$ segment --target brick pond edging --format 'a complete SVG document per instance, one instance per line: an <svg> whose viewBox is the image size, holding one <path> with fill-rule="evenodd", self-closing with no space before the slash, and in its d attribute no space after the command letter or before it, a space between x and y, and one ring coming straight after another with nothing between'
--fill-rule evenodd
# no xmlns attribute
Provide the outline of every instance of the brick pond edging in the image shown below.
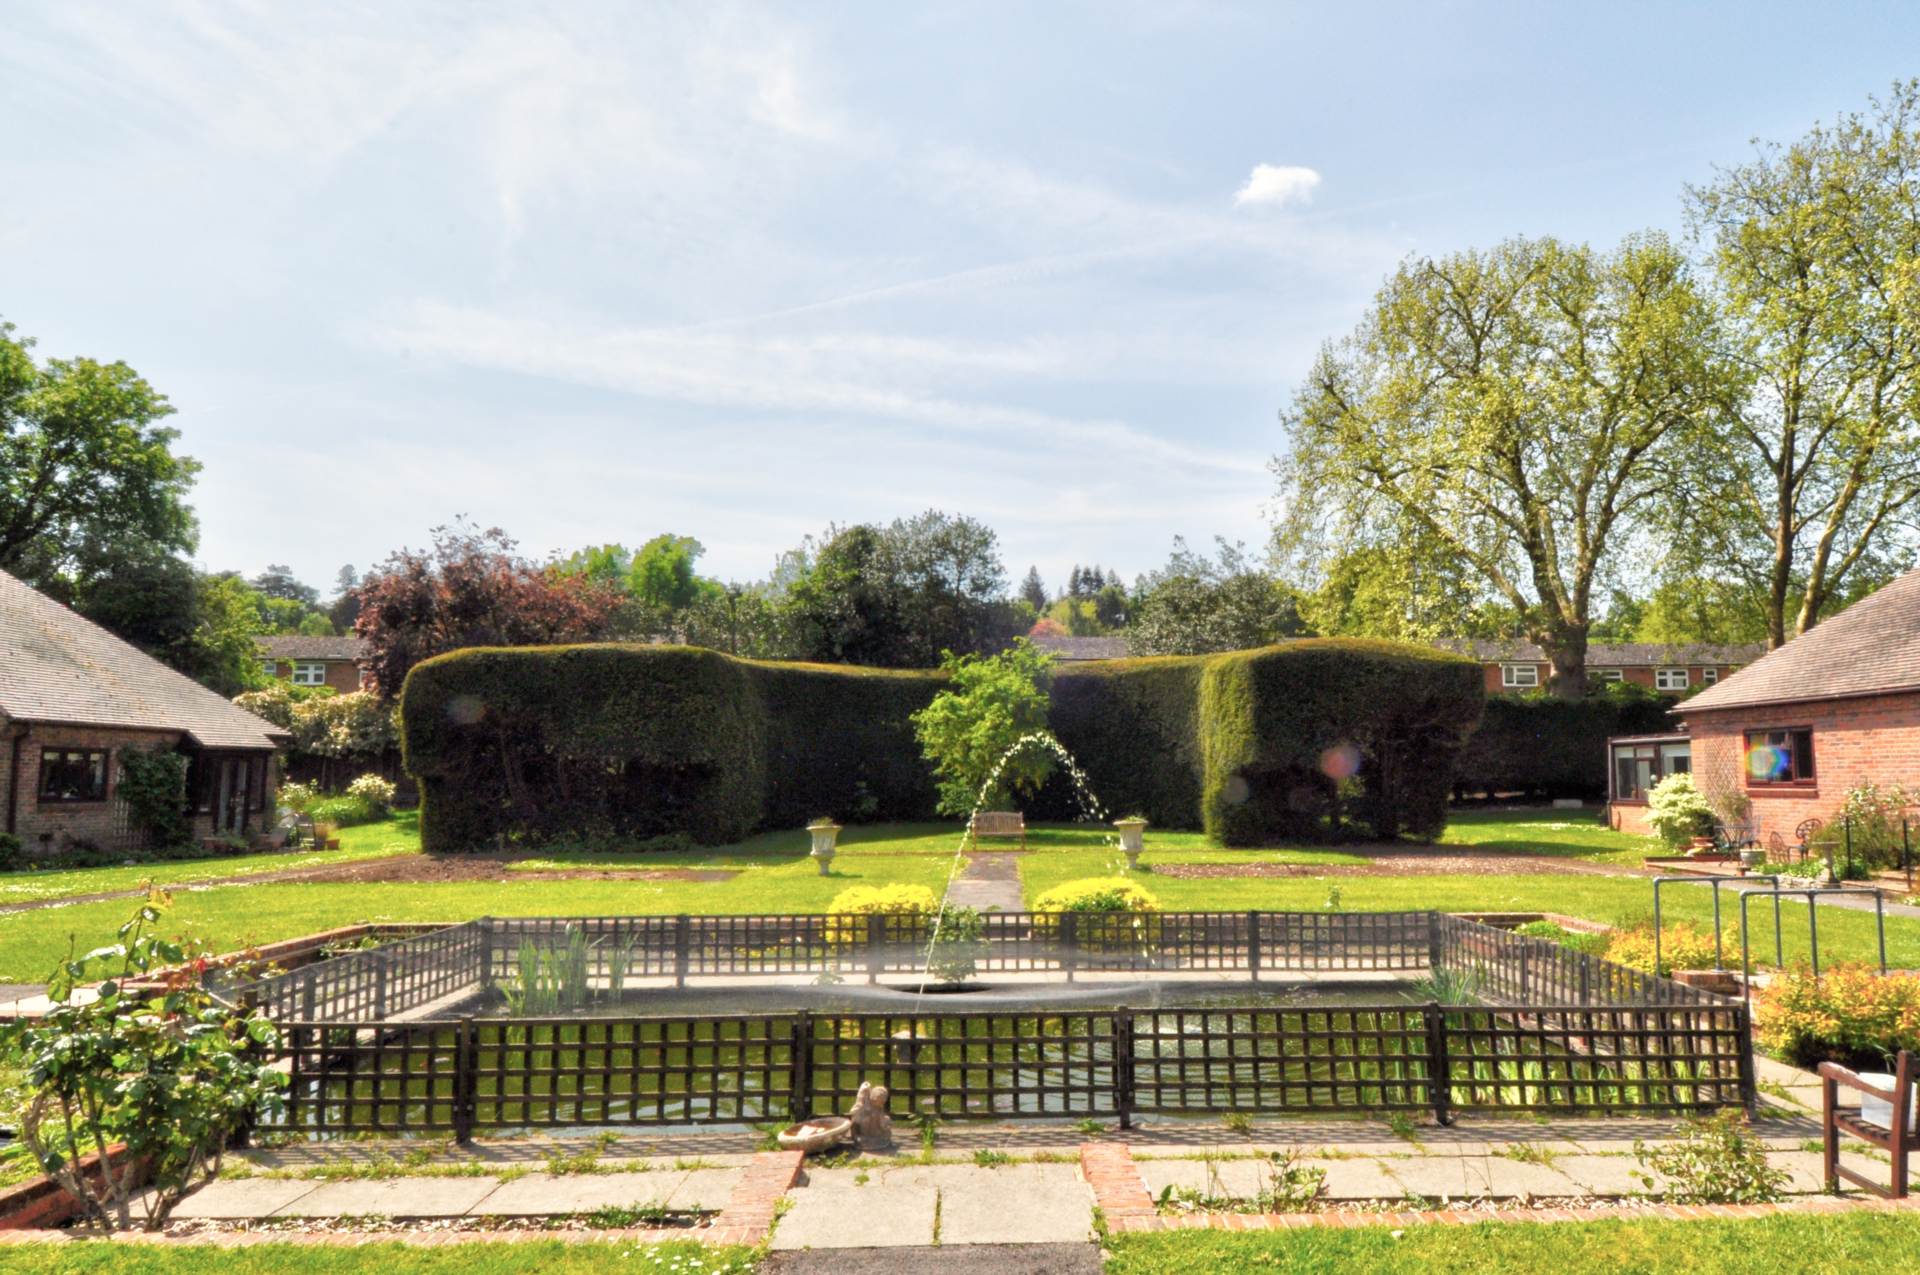
<svg viewBox="0 0 1920 1275"><path fill-rule="evenodd" d="M551 1231L529 1230L422 1231L408 1230L307 1233L278 1231L206 1232L185 1236L132 1232L103 1237L47 1228L0 1230L0 1248L13 1244L97 1241L226 1247L269 1245L352 1247L391 1242L418 1248L475 1243L518 1243L535 1242L648 1244L693 1241L718 1247L753 1247L765 1242L778 1215L780 1201L797 1182L805 1159L803 1151L757 1152L711 1226L698 1228L643 1228Z"/></svg>
<svg viewBox="0 0 1920 1275"><path fill-rule="evenodd" d="M1485 1222L1516 1223L1580 1222L1628 1217L1668 1220L1749 1219L1781 1214L1832 1214L1865 1211L1920 1213L1920 1194L1896 1201L1870 1197L1799 1197L1771 1205L1672 1205L1652 1203L1630 1213L1619 1208L1578 1208L1393 1211L1332 1210L1285 1214L1200 1213L1161 1215L1149 1194L1128 1145L1109 1142L1083 1143L1080 1149L1081 1169L1110 1234L1203 1230L1252 1231L1379 1226L1464 1225Z"/></svg>

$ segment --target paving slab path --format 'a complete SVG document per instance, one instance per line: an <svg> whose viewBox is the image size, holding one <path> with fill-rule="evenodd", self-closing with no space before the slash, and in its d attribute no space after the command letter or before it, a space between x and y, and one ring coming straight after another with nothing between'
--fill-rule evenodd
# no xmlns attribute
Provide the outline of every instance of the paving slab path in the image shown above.
<svg viewBox="0 0 1920 1275"><path fill-rule="evenodd" d="M983 852L970 855L962 871L954 878L947 892L947 900L956 905L983 911L1018 912L1025 909L1019 874L1019 854L1004 852Z"/></svg>

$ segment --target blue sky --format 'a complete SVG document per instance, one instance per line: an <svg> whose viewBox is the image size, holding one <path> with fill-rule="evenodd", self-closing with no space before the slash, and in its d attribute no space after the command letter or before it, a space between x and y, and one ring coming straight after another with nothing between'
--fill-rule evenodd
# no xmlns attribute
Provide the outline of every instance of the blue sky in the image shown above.
<svg viewBox="0 0 1920 1275"><path fill-rule="evenodd" d="M1895 5L1204 4L324 4L53 1L10 5L0 44L0 311L51 354L125 358L174 399L184 450L201 460L202 562L251 572L280 561L322 587L345 561L363 568L457 514L508 528L532 554L672 530L701 539L709 573L747 580L828 521L884 520L932 506L979 516L999 530L1011 575L1034 563L1057 586L1070 563L1100 561L1132 575L1163 560L1174 535L1264 540L1278 409L1321 341L1348 330L1395 261L1528 233L1606 242L1648 226L1680 231L1680 188L1745 155L1753 135L1786 139L1920 69L1920 9Z"/></svg>

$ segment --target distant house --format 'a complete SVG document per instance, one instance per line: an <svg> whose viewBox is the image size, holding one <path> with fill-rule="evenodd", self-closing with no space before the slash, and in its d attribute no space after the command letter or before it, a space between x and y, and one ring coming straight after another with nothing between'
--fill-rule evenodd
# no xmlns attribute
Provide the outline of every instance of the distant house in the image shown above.
<svg viewBox="0 0 1920 1275"><path fill-rule="evenodd" d="M1041 635L1030 639L1034 647L1051 655L1059 662L1066 663L1120 659L1129 656L1127 640L1124 636L1089 636Z"/></svg>
<svg viewBox="0 0 1920 1275"><path fill-rule="evenodd" d="M1764 644L1716 645L1712 644L1590 643L1584 663L1589 681L1623 681L1677 697L1702 687L1712 687L1764 653ZM1524 692L1550 687L1553 667L1545 650L1535 643L1514 639L1445 639L1433 645L1482 662L1487 693Z"/></svg>
<svg viewBox="0 0 1920 1275"><path fill-rule="evenodd" d="M328 686L341 693L363 690L365 678L363 663L366 644L362 638L347 636L276 635L256 638L261 653L262 669L267 676L287 680L298 686Z"/></svg>
<svg viewBox="0 0 1920 1275"><path fill-rule="evenodd" d="M1750 799L1756 834L1764 843L1775 833L1792 845L1799 824L1810 817L1834 820L1849 790L1865 782L1913 784L1920 779L1920 570L1901 577L1674 709L1691 737L1691 767L1703 789L1736 788Z"/></svg>
<svg viewBox="0 0 1920 1275"><path fill-rule="evenodd" d="M275 753L286 734L6 574L0 575L0 772L0 829L22 838L30 853L49 858L77 841L108 849L132 849L142 839L118 793L123 755L130 749L169 749L189 758L189 794L196 837L248 833L272 821Z"/></svg>

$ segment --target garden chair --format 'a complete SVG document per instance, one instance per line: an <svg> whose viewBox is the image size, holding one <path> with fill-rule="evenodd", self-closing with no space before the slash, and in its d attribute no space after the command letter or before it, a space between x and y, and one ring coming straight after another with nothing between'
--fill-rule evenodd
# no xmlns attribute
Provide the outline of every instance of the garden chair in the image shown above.
<svg viewBox="0 0 1920 1275"><path fill-rule="evenodd" d="M1759 846L1756 825L1750 821L1723 821L1719 826L1719 847L1728 853Z"/></svg>
<svg viewBox="0 0 1920 1275"><path fill-rule="evenodd" d="M1797 859L1803 861L1808 857L1814 839L1824 827L1824 821L1816 817L1811 817L1801 822L1796 826L1794 834L1797 840L1795 848Z"/></svg>
<svg viewBox="0 0 1920 1275"><path fill-rule="evenodd" d="M1767 841L1767 857L1769 861L1776 863L1784 863L1789 862L1789 848L1785 840L1777 830L1769 833Z"/></svg>
<svg viewBox="0 0 1920 1275"><path fill-rule="evenodd" d="M1869 1084L1857 1074L1835 1063L1820 1063L1818 1070L1823 1082L1823 1145L1825 1178L1828 1190L1837 1194L1841 1178L1885 1198L1902 1199L1908 1195L1909 1166L1916 1139L1910 1124L1918 1057L1911 1051L1901 1050L1894 1069L1895 1083L1891 1092ZM1888 1188L1840 1163L1839 1137L1844 1132L1888 1153L1891 1158L1891 1183ZM1838 1105L1838 1091L1843 1087L1891 1106L1888 1125L1866 1119L1863 1108L1845 1112Z"/></svg>

